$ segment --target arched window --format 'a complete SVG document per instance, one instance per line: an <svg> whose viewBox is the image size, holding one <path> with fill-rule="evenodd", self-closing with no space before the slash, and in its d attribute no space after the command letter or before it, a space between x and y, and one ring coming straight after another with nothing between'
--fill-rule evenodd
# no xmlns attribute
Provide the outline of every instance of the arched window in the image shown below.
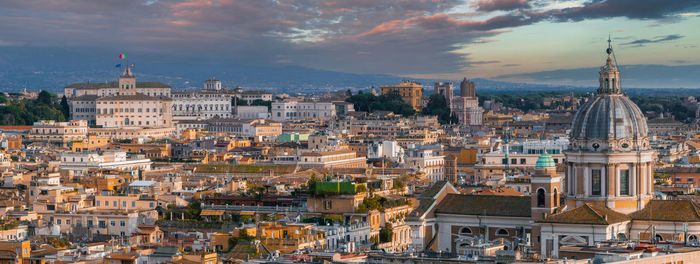
<svg viewBox="0 0 700 264"><path fill-rule="evenodd" d="M554 200L553 203L555 207L559 206L559 202L558 191L555 187L553 197Z"/></svg>
<svg viewBox="0 0 700 264"><path fill-rule="evenodd" d="M469 235L473 234L471 229L467 227L464 227L460 229L459 234L462 235Z"/></svg>
<svg viewBox="0 0 700 264"><path fill-rule="evenodd" d="M498 229L496 233L497 236L508 236L509 234L507 230L503 229Z"/></svg>
<svg viewBox="0 0 700 264"><path fill-rule="evenodd" d="M662 236L658 234L655 236L656 243L657 242L663 242L664 240Z"/></svg>
<svg viewBox="0 0 700 264"><path fill-rule="evenodd" d="M690 242L697 243L698 241L698 239L696 235L691 235L688 237L688 241Z"/></svg>
<svg viewBox="0 0 700 264"><path fill-rule="evenodd" d="M541 189L541 188L537 190L537 207L545 207L545 193L544 189Z"/></svg>

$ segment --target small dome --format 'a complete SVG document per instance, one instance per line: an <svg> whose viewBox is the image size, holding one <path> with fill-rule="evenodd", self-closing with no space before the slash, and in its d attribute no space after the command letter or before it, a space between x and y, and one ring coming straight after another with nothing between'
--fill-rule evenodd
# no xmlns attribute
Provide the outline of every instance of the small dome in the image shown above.
<svg viewBox="0 0 700 264"><path fill-rule="evenodd" d="M646 120L639 107L626 96L622 94L599 94L588 102L579 110L574 118L572 125L571 134L571 139L600 139L604 140L629 138L638 139L647 137L648 132Z"/></svg>
<svg viewBox="0 0 700 264"><path fill-rule="evenodd" d="M536 168L542 168L551 167L555 167L556 165L551 155L545 152L539 156L536 162Z"/></svg>

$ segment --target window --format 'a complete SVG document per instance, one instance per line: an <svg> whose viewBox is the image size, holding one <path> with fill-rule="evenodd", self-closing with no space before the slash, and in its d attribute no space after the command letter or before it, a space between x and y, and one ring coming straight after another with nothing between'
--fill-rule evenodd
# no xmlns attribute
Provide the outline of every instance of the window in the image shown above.
<svg viewBox="0 0 700 264"><path fill-rule="evenodd" d="M112 220L110 222L111 227L112 226L116 226L116 221Z"/></svg>
<svg viewBox="0 0 700 264"><path fill-rule="evenodd" d="M98 206L99 208L100 204L100 201L98 201L100 200L96 201L96 206Z"/></svg>
<svg viewBox="0 0 700 264"><path fill-rule="evenodd" d="M507 159L503 158L505 159L502 159L502 164L506 164L507 163Z"/></svg>
<svg viewBox="0 0 700 264"><path fill-rule="evenodd" d="M473 234L471 229L467 227L464 227L460 229L459 234L462 235L469 235Z"/></svg>
<svg viewBox="0 0 700 264"><path fill-rule="evenodd" d="M620 195L630 195L629 176L629 170L620 170L619 180L620 184Z"/></svg>
<svg viewBox="0 0 700 264"><path fill-rule="evenodd" d="M591 194L593 195L600 196L601 194L601 170L599 169L593 169L591 172Z"/></svg>
<svg viewBox="0 0 700 264"><path fill-rule="evenodd" d="M149 206L150 208L154 208L155 206L154 202L150 202Z"/></svg>
<svg viewBox="0 0 700 264"><path fill-rule="evenodd" d="M521 158L520 160L520 164L526 164L526 159L525 158Z"/></svg>
<svg viewBox="0 0 700 264"><path fill-rule="evenodd" d="M324 200L324 209L328 210L332 209L332 201L330 200Z"/></svg>
<svg viewBox="0 0 700 264"><path fill-rule="evenodd" d="M56 219L56 221L57 225L61 225L61 219Z"/></svg>
<svg viewBox="0 0 700 264"><path fill-rule="evenodd" d="M503 229L499 229L498 231L497 229L496 235L499 236L508 236L509 234L507 230Z"/></svg>
<svg viewBox="0 0 700 264"><path fill-rule="evenodd" d="M517 159L513 158L512 160L511 158L511 164L517 164Z"/></svg>
<svg viewBox="0 0 700 264"><path fill-rule="evenodd" d="M117 201L113 201L113 207L117 207L118 205L117 206Z"/></svg>
<svg viewBox="0 0 700 264"><path fill-rule="evenodd" d="M689 182L693 182L694 180L694 178L687 178L688 183Z"/></svg>
<svg viewBox="0 0 700 264"><path fill-rule="evenodd" d="M120 226L125 227L123 226L127 226L126 225L125 221L121 220L123 221L120 221Z"/></svg>
<svg viewBox="0 0 700 264"><path fill-rule="evenodd" d="M106 228L106 221L102 220L101 219L98 223L99 228Z"/></svg>
<svg viewBox="0 0 700 264"><path fill-rule="evenodd" d="M122 201L122 207L126 207L127 206L127 202L126 201Z"/></svg>
<svg viewBox="0 0 700 264"><path fill-rule="evenodd" d="M134 207L136 207L135 202L136 201L132 201L132 202L131 206Z"/></svg>
<svg viewBox="0 0 700 264"><path fill-rule="evenodd" d="M545 207L545 190L540 188L540 189L537 190L537 207Z"/></svg>

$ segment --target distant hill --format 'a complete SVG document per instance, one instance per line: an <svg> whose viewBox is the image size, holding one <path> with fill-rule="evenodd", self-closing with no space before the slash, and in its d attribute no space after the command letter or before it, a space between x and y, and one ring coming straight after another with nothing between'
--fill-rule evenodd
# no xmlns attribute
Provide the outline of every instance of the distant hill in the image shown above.
<svg viewBox="0 0 700 264"><path fill-rule="evenodd" d="M621 77L623 90L627 87L643 88L700 88L700 65L685 65L675 66L648 64L639 64L637 65L620 65ZM564 85L579 86L597 85L598 71L601 70L597 67L590 67L586 68L565 69L549 71L543 71L530 73L502 75L492 78L501 81L507 81L518 80L533 83L543 83Z"/></svg>
<svg viewBox="0 0 700 264"><path fill-rule="evenodd" d="M328 91L345 90L369 90L369 86L378 86L382 84L394 84L400 82L404 77L381 74L356 74L314 69L296 66L267 66L247 65L243 62L210 63L206 64L198 63L184 64L171 62L166 58L144 54L129 62L135 64L135 74L140 81L158 81L171 85L175 90L196 89L202 86L204 80L213 77L223 81L225 87L241 86L246 89L257 89L280 93L316 94ZM66 85L78 82L100 82L113 81L117 79L119 71L114 64L127 62L117 60L112 51L60 48L48 48L40 50L20 47L0 47L0 91L8 92L21 90L25 86L32 91L40 89L59 92ZM478 93L527 93L541 91L557 91L592 92L597 80L597 68L575 69L500 76L494 80L475 78ZM665 81L680 84L676 87L700 87L700 65L682 66L642 65L623 66L623 87L637 86L642 87L669 87L662 85ZM426 94L432 93L432 82L449 80L427 79L414 79L424 85ZM514 79L540 80L544 83L559 83L560 85L539 84L509 81ZM681 90L691 95L698 94L696 89ZM648 76L659 80L646 82L644 76ZM456 93L459 89L459 81L454 81ZM632 93L632 89L624 88L627 93ZM662 89L666 94L671 90Z"/></svg>

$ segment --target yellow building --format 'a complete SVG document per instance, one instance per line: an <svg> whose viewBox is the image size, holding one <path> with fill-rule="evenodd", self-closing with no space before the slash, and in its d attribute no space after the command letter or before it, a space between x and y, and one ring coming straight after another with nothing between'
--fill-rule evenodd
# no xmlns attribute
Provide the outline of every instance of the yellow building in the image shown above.
<svg viewBox="0 0 700 264"><path fill-rule="evenodd" d="M119 143L117 144L113 144L113 146L126 152L131 153L138 153L145 154L147 158L164 158L170 156L171 147L171 143L164 143L160 144L156 143L150 144L126 143Z"/></svg>
<svg viewBox="0 0 700 264"><path fill-rule="evenodd" d="M31 246L30 241L0 241L0 263L22 263L31 256Z"/></svg>
<svg viewBox="0 0 700 264"><path fill-rule="evenodd" d="M313 230L314 224L305 224L287 223L283 224L274 222L264 222L259 224L256 237L270 250L278 250L283 253L290 253L296 250L301 249L311 248L315 249L324 247L326 243L325 237L323 232Z"/></svg>
<svg viewBox="0 0 700 264"><path fill-rule="evenodd" d="M7 140L8 147L7 148L8 151L17 150L21 150L22 148L22 137L20 136L10 136Z"/></svg>
<svg viewBox="0 0 700 264"><path fill-rule="evenodd" d="M209 253L207 254L187 254L179 257L173 261L173 263L178 264L215 264L219 263L218 261L218 257L217 253Z"/></svg>
<svg viewBox="0 0 700 264"><path fill-rule="evenodd" d="M80 142L73 142L72 147L72 151L75 152L90 151L104 149L108 147L110 142L110 138L105 136L90 135L89 134L87 138Z"/></svg>
<svg viewBox="0 0 700 264"><path fill-rule="evenodd" d="M397 94L402 97L403 101L407 104L411 105L416 111L420 111L422 107L422 93L423 89L422 85L412 81L403 81L398 85L380 85L381 95Z"/></svg>

